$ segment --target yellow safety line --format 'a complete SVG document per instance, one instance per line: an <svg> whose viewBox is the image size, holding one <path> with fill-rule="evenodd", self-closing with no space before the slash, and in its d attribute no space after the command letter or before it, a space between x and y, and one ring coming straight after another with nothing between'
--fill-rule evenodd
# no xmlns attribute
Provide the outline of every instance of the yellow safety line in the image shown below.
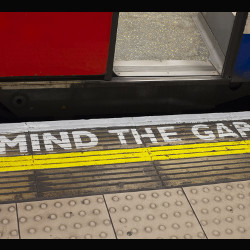
<svg viewBox="0 0 250 250"><path fill-rule="evenodd" d="M111 150L91 151L81 152L63 153L49 154L18 156L14 156L0 157L0 172L43 169L65 168L69 167L90 166L112 164L146 162L156 161L160 160L179 159L200 157L215 156L250 153L250 140L244 141L221 142L209 143L187 144L183 145L161 146L152 147Z"/></svg>

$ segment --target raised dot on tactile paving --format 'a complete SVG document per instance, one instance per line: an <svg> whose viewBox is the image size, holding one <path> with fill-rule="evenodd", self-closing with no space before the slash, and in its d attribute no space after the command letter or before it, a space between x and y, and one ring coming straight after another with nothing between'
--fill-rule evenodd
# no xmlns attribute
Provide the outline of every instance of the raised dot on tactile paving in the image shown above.
<svg viewBox="0 0 250 250"><path fill-rule="evenodd" d="M116 211L117 210L113 207L112 206L109 210L110 213L115 213Z"/></svg>
<svg viewBox="0 0 250 250"><path fill-rule="evenodd" d="M226 199L230 201L234 199L233 198L231 195L227 195L226 198Z"/></svg>
<svg viewBox="0 0 250 250"><path fill-rule="evenodd" d="M178 195L183 196L183 192L180 190L178 190L177 193Z"/></svg>
<svg viewBox="0 0 250 250"><path fill-rule="evenodd" d="M201 213L204 214L208 214L209 213L208 209L201 209Z"/></svg>
<svg viewBox="0 0 250 250"><path fill-rule="evenodd" d="M221 192L221 187L217 186L216 187L215 185L214 190L219 192L220 190Z"/></svg>
<svg viewBox="0 0 250 250"><path fill-rule="evenodd" d="M137 205L136 208L138 210L143 210L144 207L141 205Z"/></svg>
<svg viewBox="0 0 250 250"><path fill-rule="evenodd" d="M27 220L27 218L23 217L22 217L18 220L22 223L25 223Z"/></svg>
<svg viewBox="0 0 250 250"><path fill-rule="evenodd" d="M81 202L85 205L89 205L90 204L90 200L86 199L85 199Z"/></svg>
<svg viewBox="0 0 250 250"><path fill-rule="evenodd" d="M25 208L27 211L31 211L33 209L32 205L26 205Z"/></svg>
<svg viewBox="0 0 250 250"><path fill-rule="evenodd" d="M244 210L245 208L246 207L242 204L239 204L238 207L240 210Z"/></svg>
<svg viewBox="0 0 250 250"><path fill-rule="evenodd" d="M192 236L189 234L187 234L183 236L185 237L183 238L188 239L192 239Z"/></svg>
<svg viewBox="0 0 250 250"><path fill-rule="evenodd" d="M127 212L131 210L130 209L128 206L124 206L123 209L123 211Z"/></svg>
<svg viewBox="0 0 250 250"><path fill-rule="evenodd" d="M231 190L233 189L233 186L232 185L228 185L227 184L226 189Z"/></svg>
<svg viewBox="0 0 250 250"><path fill-rule="evenodd" d="M17 230L14 230L10 232L10 235L13 236L17 236L18 234Z"/></svg>
<svg viewBox="0 0 250 250"><path fill-rule="evenodd" d="M67 212L63 214L65 215L64 216L65 218L69 218L73 215L72 212Z"/></svg>
<svg viewBox="0 0 250 250"><path fill-rule="evenodd" d="M214 212L219 213L221 212L221 209L219 207L215 207L213 210Z"/></svg>
<svg viewBox="0 0 250 250"><path fill-rule="evenodd" d="M205 198L203 198L202 201L205 205L206 204L209 202L209 199Z"/></svg>
<svg viewBox="0 0 250 250"><path fill-rule="evenodd" d="M5 225L9 224L10 221L8 219L4 219L3 218L2 223Z"/></svg>
<svg viewBox="0 0 250 250"><path fill-rule="evenodd" d="M226 229L225 232L227 234L232 234L234 232L230 229Z"/></svg>
<svg viewBox="0 0 250 250"><path fill-rule="evenodd" d="M38 222L42 220L42 217L40 215L36 215L34 218L34 220Z"/></svg>
<svg viewBox="0 0 250 250"><path fill-rule="evenodd" d="M159 196L159 194L157 193L152 193L152 197L154 198L158 198Z"/></svg>
<svg viewBox="0 0 250 250"><path fill-rule="evenodd" d="M150 206L151 209L153 209L157 208L157 205L155 203L151 203Z"/></svg>
<svg viewBox="0 0 250 250"><path fill-rule="evenodd" d="M166 202L165 202L161 205L164 205L162 206L166 208L170 207L170 203Z"/></svg>
<svg viewBox="0 0 250 250"><path fill-rule="evenodd" d="M215 230L211 233L215 236L220 236L220 232L216 230Z"/></svg>
<svg viewBox="0 0 250 250"><path fill-rule="evenodd" d="M233 222L233 218L229 217L228 216L225 220L229 223L232 223Z"/></svg>
<svg viewBox="0 0 250 250"><path fill-rule="evenodd" d="M200 238L204 238L205 236L203 232L199 232L197 236Z"/></svg>
<svg viewBox="0 0 250 250"><path fill-rule="evenodd" d="M118 236L122 236L123 235L123 231L122 230L118 230L117 233Z"/></svg>
<svg viewBox="0 0 250 250"><path fill-rule="evenodd" d="M137 216L136 216L132 219L136 222L137 222L141 221L141 217Z"/></svg>
<svg viewBox="0 0 250 250"><path fill-rule="evenodd" d="M57 208L58 208L62 207L62 203L60 202L55 202L54 206Z"/></svg>
<svg viewBox="0 0 250 250"><path fill-rule="evenodd" d="M92 239L92 235L91 234L87 234L83 237L86 239Z"/></svg>
<svg viewBox="0 0 250 250"><path fill-rule="evenodd" d="M210 191L209 188L205 187L203 188L203 192L208 193Z"/></svg>
<svg viewBox="0 0 250 250"><path fill-rule="evenodd" d="M150 220L154 220L155 218L155 216L151 214L147 216L147 219Z"/></svg>
<svg viewBox="0 0 250 250"><path fill-rule="evenodd" d="M194 215L192 210L187 210L186 214L189 216L193 216Z"/></svg>
<svg viewBox="0 0 250 250"><path fill-rule="evenodd" d="M233 208L231 206L227 206L226 209L228 212L233 212Z"/></svg>
<svg viewBox="0 0 250 250"><path fill-rule="evenodd" d="M179 212L174 212L174 217L181 217L181 213Z"/></svg>
<svg viewBox="0 0 250 250"><path fill-rule="evenodd" d="M79 223L75 223L74 226L74 228L79 229L83 226Z"/></svg>
<svg viewBox="0 0 250 250"><path fill-rule="evenodd" d="M57 219L57 215L55 214L51 214L47 217L52 220L53 220Z"/></svg>
<svg viewBox="0 0 250 250"><path fill-rule="evenodd" d="M144 231L145 229L145 232L150 233L152 232L152 228L150 227L145 227Z"/></svg>
<svg viewBox="0 0 250 250"><path fill-rule="evenodd" d="M193 199L190 200L191 204L195 205L197 202L197 200Z"/></svg>
<svg viewBox="0 0 250 250"><path fill-rule="evenodd" d="M119 197L118 196L114 196L113 195L112 200L116 202L119 201Z"/></svg>
<svg viewBox="0 0 250 250"><path fill-rule="evenodd" d="M246 231L246 229L242 227L239 227L237 230L241 233L245 233Z"/></svg>
<svg viewBox="0 0 250 250"><path fill-rule="evenodd" d="M103 203L104 201L104 199L102 198L98 198L97 201L99 203Z"/></svg>
<svg viewBox="0 0 250 250"><path fill-rule="evenodd" d="M68 205L69 203L69 206L75 206L76 204L77 203L73 200L69 201Z"/></svg>
<svg viewBox="0 0 250 250"><path fill-rule="evenodd" d="M103 224L107 226L108 225L110 225L110 220L107 219L103 221Z"/></svg>
<svg viewBox="0 0 250 250"><path fill-rule="evenodd" d="M47 232L51 232L52 228L48 226L46 226L45 228L44 226L44 231Z"/></svg>
<svg viewBox="0 0 250 250"><path fill-rule="evenodd" d="M245 197L245 195L243 194L239 194L236 196L240 199L244 199Z"/></svg>
<svg viewBox="0 0 250 250"><path fill-rule="evenodd" d="M177 229L181 228L180 227L180 225L176 223L174 223L173 225L172 223L172 228Z"/></svg>
<svg viewBox="0 0 250 250"><path fill-rule="evenodd" d="M191 189L191 193L193 194L197 194L198 193L197 189Z"/></svg>
<svg viewBox="0 0 250 250"><path fill-rule="evenodd" d="M100 238L106 238L107 237L107 233L103 232L102 232L99 234Z"/></svg>
<svg viewBox="0 0 250 250"><path fill-rule="evenodd" d="M136 228L132 228L131 231L132 234L137 234L138 232L138 230Z"/></svg>
<svg viewBox="0 0 250 250"><path fill-rule="evenodd" d="M36 233L36 230L33 228L29 228L31 229L28 229L28 231L31 235L32 234Z"/></svg>
<svg viewBox="0 0 250 250"><path fill-rule="evenodd" d="M89 226L94 227L96 226L96 222L92 221L90 221L89 224Z"/></svg>
<svg viewBox="0 0 250 250"><path fill-rule="evenodd" d="M12 206L8 208L9 213L10 212L14 212L15 211L15 207L13 206Z"/></svg>
<svg viewBox="0 0 250 250"><path fill-rule="evenodd" d="M82 210L81 211L80 210L78 214L80 214L78 215L82 217L86 215L86 212Z"/></svg>
<svg viewBox="0 0 250 250"><path fill-rule="evenodd" d="M159 225L159 227L158 227L160 231L162 231L166 230L166 226L164 225Z"/></svg>
<svg viewBox="0 0 250 250"><path fill-rule="evenodd" d="M176 206L181 206L183 204L182 201L177 201L175 202Z"/></svg>
<svg viewBox="0 0 250 250"><path fill-rule="evenodd" d="M146 199L146 195L144 194L139 194L139 198L142 199Z"/></svg>
<svg viewBox="0 0 250 250"><path fill-rule="evenodd" d="M42 209L46 209L47 208L47 204L46 203L42 203L41 205L40 203L40 208Z"/></svg>
<svg viewBox="0 0 250 250"><path fill-rule="evenodd" d="M170 191L166 191L164 194L165 196L170 197L171 196L171 192Z"/></svg>
<svg viewBox="0 0 250 250"><path fill-rule="evenodd" d="M128 195L124 198L127 200L132 200L134 198L130 195Z"/></svg>
<svg viewBox="0 0 250 250"><path fill-rule="evenodd" d="M60 225L59 226L59 230L63 231L67 229L67 226L62 224Z"/></svg>
<svg viewBox="0 0 250 250"><path fill-rule="evenodd" d="M98 215L102 212L98 209L94 209L93 212L93 214Z"/></svg>
<svg viewBox="0 0 250 250"><path fill-rule="evenodd" d="M170 239L178 239L178 237L176 236L171 236Z"/></svg>
<svg viewBox="0 0 250 250"><path fill-rule="evenodd" d="M165 213L163 213L160 215L162 219L167 219L168 217L169 216Z"/></svg>
<svg viewBox="0 0 250 250"><path fill-rule="evenodd" d="M205 226L209 223L205 220L202 220L200 221L202 226Z"/></svg>
<svg viewBox="0 0 250 250"><path fill-rule="evenodd" d="M213 221L216 225L220 224L222 222L218 219L216 217Z"/></svg>
<svg viewBox="0 0 250 250"><path fill-rule="evenodd" d="M125 218L121 218L119 221L123 224L125 224L127 221L127 219Z"/></svg>
<svg viewBox="0 0 250 250"><path fill-rule="evenodd" d="M239 215L238 218L238 220L243 221L245 220L245 217L241 215Z"/></svg>
<svg viewBox="0 0 250 250"><path fill-rule="evenodd" d="M220 202L222 200L221 197L217 196L215 196L214 199L216 202Z"/></svg>
<svg viewBox="0 0 250 250"><path fill-rule="evenodd" d="M188 229L189 228L193 227L193 223L189 222L186 222L185 225Z"/></svg>

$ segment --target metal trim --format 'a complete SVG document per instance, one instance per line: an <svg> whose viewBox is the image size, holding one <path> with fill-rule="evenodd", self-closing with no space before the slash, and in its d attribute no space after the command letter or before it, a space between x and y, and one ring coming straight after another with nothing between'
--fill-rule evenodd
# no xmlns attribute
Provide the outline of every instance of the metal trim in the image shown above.
<svg viewBox="0 0 250 250"><path fill-rule="evenodd" d="M113 67L115 51L116 41L118 24L119 14L119 12L114 12L113 15L112 19L112 23L110 39L109 53L108 57L106 73L104 77L104 80L109 81L111 80L114 72L113 71Z"/></svg>
<svg viewBox="0 0 250 250"><path fill-rule="evenodd" d="M203 39L206 44L209 51L210 56L209 59L218 72L221 74L222 69L225 58L225 56L222 51L217 41L207 23L205 19L201 13L198 13L198 15L193 17L193 20L197 27Z"/></svg>
<svg viewBox="0 0 250 250"><path fill-rule="evenodd" d="M180 60L167 60L163 61L147 60L141 60L137 61L116 61L114 64L114 72L119 76L178 76L189 76L210 75L219 75L213 65L209 62L198 61Z"/></svg>
<svg viewBox="0 0 250 250"><path fill-rule="evenodd" d="M11 83L7 81L5 83L4 81L0 82L0 90L23 90L42 89L46 89L81 88L92 88L104 86L107 87L113 87L111 86L120 87L133 86L139 84L139 85L152 86L176 85L195 84L198 82L200 84L227 84L230 82L222 78L218 75L215 75L185 76L179 75L181 76L142 76L134 77L136 76L127 77L123 76L113 77L111 81L101 80L90 80L92 79L84 80L76 80L68 81L70 80L55 81L57 80L46 82L48 81L18 81Z"/></svg>
<svg viewBox="0 0 250 250"><path fill-rule="evenodd" d="M248 15L248 12L237 12L235 18L230 39L229 42L227 52L225 56L225 60L222 71L221 76L230 80L232 79L233 72L237 57L241 42L241 41L245 27Z"/></svg>

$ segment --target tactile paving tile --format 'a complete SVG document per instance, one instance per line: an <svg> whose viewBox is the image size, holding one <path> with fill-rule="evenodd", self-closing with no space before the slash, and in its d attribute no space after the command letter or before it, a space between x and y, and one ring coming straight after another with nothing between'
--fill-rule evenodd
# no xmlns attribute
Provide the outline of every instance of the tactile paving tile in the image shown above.
<svg viewBox="0 0 250 250"><path fill-rule="evenodd" d="M18 206L20 233L22 239L53 239L57 238L66 239L111 239L115 238L114 232L102 194L98 196L91 196L65 199L38 201L40 202L31 202L19 203Z"/></svg>
<svg viewBox="0 0 250 250"><path fill-rule="evenodd" d="M19 239L18 228L17 218L16 209L16 205L14 204L6 204L4 205L0 205L0 239Z"/></svg>
<svg viewBox="0 0 250 250"><path fill-rule="evenodd" d="M197 238L195 239L206 238L186 198L181 189L170 189L168 190L144 191L104 195L117 236L120 239L154 239L161 238L172 239L181 238L186 239Z"/></svg>
<svg viewBox="0 0 250 250"><path fill-rule="evenodd" d="M250 181L243 181L241 182L235 182L220 184L197 186L183 188L205 232L209 239L250 239Z"/></svg>

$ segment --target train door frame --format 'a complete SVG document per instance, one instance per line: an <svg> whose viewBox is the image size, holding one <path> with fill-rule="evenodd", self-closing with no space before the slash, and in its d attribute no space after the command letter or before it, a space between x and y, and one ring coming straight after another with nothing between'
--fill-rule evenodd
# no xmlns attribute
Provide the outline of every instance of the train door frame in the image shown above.
<svg viewBox="0 0 250 250"><path fill-rule="evenodd" d="M248 12L237 12L223 67L222 74L217 76L173 76L156 77L152 76L136 77L126 77L118 76L114 73L113 68L119 13L115 11L113 14L106 74L102 76L94 77L38 77L25 79L23 78L0 78L0 114L1 122L6 122L66 119L116 117L150 115L215 112L214 109L223 104L234 102L243 97L249 98L250 94L250 89L249 82L234 82L234 67L240 45L248 14Z"/></svg>
<svg viewBox="0 0 250 250"><path fill-rule="evenodd" d="M232 80L233 76L233 72L238 53L240 46L243 33L248 15L248 12L236 12L231 33L226 52L224 62L223 60L222 68L221 72L219 72L221 77L225 79ZM119 12L114 12L113 17L112 24L112 28L110 42L110 46L109 57L107 67L107 72L104 79L108 81L112 80L112 76L117 77L113 69L114 61L115 48L116 42L117 32L119 17Z"/></svg>

